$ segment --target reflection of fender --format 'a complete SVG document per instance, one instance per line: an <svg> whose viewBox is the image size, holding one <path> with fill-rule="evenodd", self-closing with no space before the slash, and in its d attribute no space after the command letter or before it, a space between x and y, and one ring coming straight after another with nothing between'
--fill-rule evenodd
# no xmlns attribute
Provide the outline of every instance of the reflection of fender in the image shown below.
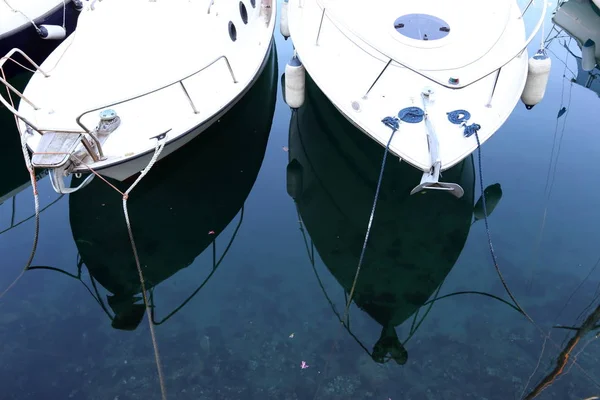
<svg viewBox="0 0 600 400"><path fill-rule="evenodd" d="M287 174L287 178L286 182L288 195L294 199L296 199L301 195L303 187L302 177L303 171L302 165L294 158L288 165L286 169Z"/></svg>
<svg viewBox="0 0 600 400"><path fill-rule="evenodd" d="M484 190L484 194L482 194L475 205L473 209L474 220L473 223L479 220L484 219L492 214L494 210L500 201L502 197L502 189L500 183L496 183L486 187Z"/></svg>

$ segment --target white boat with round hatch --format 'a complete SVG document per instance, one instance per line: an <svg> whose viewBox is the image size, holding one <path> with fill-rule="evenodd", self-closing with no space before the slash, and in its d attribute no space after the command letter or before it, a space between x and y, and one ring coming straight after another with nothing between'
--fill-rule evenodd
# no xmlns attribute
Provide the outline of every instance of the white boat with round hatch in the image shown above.
<svg viewBox="0 0 600 400"><path fill-rule="evenodd" d="M459 197L464 193L458 184L439 182L440 173L459 163L490 138L506 120L520 99L530 109L543 98L551 62L541 47L537 54L528 60L527 47L542 26L547 6L546 2L503 0L492 2L477 0L429 0L409 1L381 0L366 2L362 0L284 0L283 6L287 8L281 32L289 32L296 54L288 65L285 82L286 100L292 108L301 106L304 100L304 69L339 111L355 125L402 160L423 171L422 181L411 193L427 189L446 190Z"/></svg>
<svg viewBox="0 0 600 400"><path fill-rule="evenodd" d="M33 153L31 160L34 167L49 168L54 189L61 193L70 193L86 185L96 174L123 181L144 169L154 157L163 158L184 145L202 132L233 106L250 88L263 70L273 42L276 2L270 0L93 0L82 9L76 30L39 66L33 63L36 70L22 94L12 89L12 98L21 97L17 108L9 98L0 96L0 101L18 117L18 126L27 146ZM65 175L92 172L78 188L68 188L64 181Z"/></svg>

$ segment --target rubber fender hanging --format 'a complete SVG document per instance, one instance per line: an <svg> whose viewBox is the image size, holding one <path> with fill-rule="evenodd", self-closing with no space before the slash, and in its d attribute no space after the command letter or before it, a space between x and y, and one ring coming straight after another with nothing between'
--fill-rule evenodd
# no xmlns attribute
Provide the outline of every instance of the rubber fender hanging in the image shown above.
<svg viewBox="0 0 600 400"><path fill-rule="evenodd" d="M588 39L584 44L582 48L582 69L587 72L591 71L595 68L596 64L596 48L595 43L592 39Z"/></svg>
<svg viewBox="0 0 600 400"><path fill-rule="evenodd" d="M532 108L542 100L545 94L551 68L551 59L547 55L544 49L540 49L537 53L528 60L528 73L524 89L521 98L522 101L528 110Z"/></svg>
<svg viewBox="0 0 600 400"><path fill-rule="evenodd" d="M285 99L288 106L294 109L299 108L304 104L305 98L305 68L295 53L291 60L286 64L285 71Z"/></svg>
<svg viewBox="0 0 600 400"><path fill-rule="evenodd" d="M286 41L288 39L290 35L288 19L288 7L289 5L288 0L284 0L281 5L280 22L280 32L283 37L284 37Z"/></svg>
<svg viewBox="0 0 600 400"><path fill-rule="evenodd" d="M51 40L63 40L66 36L66 30L62 26L54 25L40 25L39 30L39 34L42 39Z"/></svg>

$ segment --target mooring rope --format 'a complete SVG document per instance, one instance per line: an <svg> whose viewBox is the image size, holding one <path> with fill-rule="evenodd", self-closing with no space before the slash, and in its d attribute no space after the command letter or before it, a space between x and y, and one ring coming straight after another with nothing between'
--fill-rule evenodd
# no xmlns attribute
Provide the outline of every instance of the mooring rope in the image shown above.
<svg viewBox="0 0 600 400"><path fill-rule="evenodd" d="M155 359L159 380L161 390L162 400L166 400L167 396L161 364L154 326L152 322L151 311L146 292L145 282L138 255L127 207L127 201L131 192L135 187L150 170L157 160L165 145L166 134L157 137L157 141L154 154L151 160L144 170L142 170L139 176L123 195L123 209L129 236L141 285L141 291L146 311L154 351Z"/></svg>
<svg viewBox="0 0 600 400"><path fill-rule="evenodd" d="M489 226L482 172L481 143L478 134L479 124L466 125L463 117L456 119L461 113L448 113L450 122L462 124L465 131L463 135L468 137L474 134L477 142L479 175L479 182L482 194L486 232L490 251L496 271L505 289L514 305L498 297L480 292L459 292L439 297L429 301L424 304L432 303L443 298L463 293L473 293L482 294L498 299L522 313L543 336L542 355L548 341L559 350L559 346L550 338L550 332L545 332L525 311L520 305L510 290L501 273L493 246ZM351 303L364 257L380 191L387 154L394 135L399 128L399 119L394 117L386 117L382 121L385 125L390 127L393 131L386 146L382 163L374 200L365 237L352 287L346 303L344 318L339 321L345 326L344 320L348 319L349 307ZM410 123L419 123L422 119L422 114L414 110L405 109L398 114L402 121ZM600 384L593 379L590 375L574 358L571 366L576 366L595 386L600 388ZM541 356L526 385L523 389L524 394L541 361ZM317 398L321 383L320 381L313 400ZM326 369L329 363L329 357L324 368ZM335 341L332 345L331 352L335 346ZM310 263L314 263L312 257Z"/></svg>
<svg viewBox="0 0 600 400"><path fill-rule="evenodd" d="M541 333L544 338L544 342L542 346L542 352L535 368L527 382L527 386L524 387L523 394L527 389L529 383L539 367L541 362L540 361L546 346L546 342L548 341L558 349L561 349L550 337L551 333L543 330L529 315L518 302L510 290L500 270L495 252L494 250L489 227L485 193L483 183L481 153L481 144L477 132L474 133L477 141L478 159L479 182L482 195L485 227L487 236L490 253L493 260L494 266L504 288L508 295L519 310L536 329ZM600 384L575 360L571 360L572 364L576 366L595 386L600 388ZM529 396L526 398L533 398Z"/></svg>
<svg viewBox="0 0 600 400"><path fill-rule="evenodd" d="M533 320L520 305L510 290L499 268L497 258L494 250L489 227L485 193L483 182L482 170L481 151L481 144L477 131L474 132L477 143L478 157L478 168L480 189L482 193L482 202L483 206L485 227L487 236L490 253L497 273L505 290L515 305L520 311L530 322L535 324Z"/></svg>
<svg viewBox="0 0 600 400"><path fill-rule="evenodd" d="M532 256L533 260L531 266L531 278L528 283L527 290L530 291L533 284L533 280L534 270L537 266L539 250L544 235L548 209L553 189L556 172L556 167L558 163L568 115L570 110L571 100L571 90L573 86L573 82L571 82L569 93L569 97L560 135L558 142L558 148L555 159L555 148L557 144L557 137L560 114L556 119L553 140L544 191L545 196L544 203L544 207L541 224L536 243ZM563 75L561 82L561 90L560 109L564 108L564 98L567 64L569 54L569 50L567 47L567 53L565 57Z"/></svg>
<svg viewBox="0 0 600 400"><path fill-rule="evenodd" d="M375 213L378 200L387 157L390 144L395 134L399 128L399 120L394 117L385 117L382 121L385 125L391 128L392 132L385 148L377 185L373 203L365 236L357 268L352 286L348 298L346 305L343 320L347 319L350 306L356 286L358 278L362 265Z"/></svg>
<svg viewBox="0 0 600 400"><path fill-rule="evenodd" d="M1 299L10 289L14 287L19 280L30 267L33 261L37 248L39 233L40 220L39 219L40 212L39 205L39 196L37 188L37 181L34 168L32 165L27 148L24 133L21 133L19 129L18 118L14 116L15 121L20 138L22 152L27 169L29 173L34 197L35 215L35 219L34 238L31 251L25 266L20 273L6 289L0 294ZM14 102L9 87L6 88L12 107L14 108ZM3 67L0 67L0 72L2 73L2 77L6 82L6 78Z"/></svg>
<svg viewBox="0 0 600 400"><path fill-rule="evenodd" d="M479 124L474 123L468 126L466 122L470 119L471 115L467 110L459 109L447 113L448 120L454 124L460 125L464 128L463 136L467 138L475 134L477 145L479 181L482 199L485 226L490 253L493 261L494 266L504 288L508 295L514 303L517 308L529 321L535 324L533 320L524 310L519 304L508 287L508 286L499 268L491 237L489 226L487 209L485 191L483 184L481 150L481 144L478 131L481 127Z"/></svg>
<svg viewBox="0 0 600 400"><path fill-rule="evenodd" d="M506 292L514 304L514 308L525 316L528 321L543 335L544 339L542 350L545 348L547 341L551 343L558 349L559 347L550 337L550 332L545 332L529 315L518 302L510 290L500 270L493 245L489 226L485 192L483 184L481 152L481 143L478 134L480 127L478 124L467 125L465 121L469 119L470 114L464 110L457 110L457 112L448 113L449 120L453 123L462 125L464 129L463 136L468 137L474 134L476 138L478 154L479 183L482 194L482 198L485 226L489 249L493 262L496 271ZM399 128L399 120L395 117L386 117L382 121L386 126L391 127L393 131L386 146L380 172L373 204L366 233L357 268L351 290L346 303L345 311L343 320L347 320L349 309L353 296L364 257L373 221L382 181L385 164L390 145L394 135ZM416 112L404 112L405 110L398 114L401 118L405 114L409 116L411 120L401 120L412 123L420 122L421 118L420 114ZM596 387L600 386L579 364L574 358L571 367L575 365ZM525 392L531 379L537 370L540 364L540 359L538 362L524 389ZM315 397L315 399L318 393L318 388Z"/></svg>

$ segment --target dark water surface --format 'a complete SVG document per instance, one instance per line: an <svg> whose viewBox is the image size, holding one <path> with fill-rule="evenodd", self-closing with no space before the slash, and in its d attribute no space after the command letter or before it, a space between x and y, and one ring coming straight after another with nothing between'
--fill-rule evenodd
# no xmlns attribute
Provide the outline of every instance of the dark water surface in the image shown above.
<svg viewBox="0 0 600 400"><path fill-rule="evenodd" d="M557 41L553 46L553 69L545 100L528 112L520 102L506 124L482 148L483 185L500 184L503 196L489 218L493 244L505 282L536 325L515 310L492 263L483 220L474 221L473 208L481 194L477 153L446 173L443 180L459 182L466 191L461 200L440 192L409 196L421 173L389 156L371 236L345 327L340 323L356 271L384 150L350 125L308 78L306 105L293 114L282 100L280 79L291 53L291 41L284 41L276 28L276 47L261 78L241 102L205 134L154 167L133 192L128 204L135 238L153 308L153 317L169 399L300 399L510 399L525 398L582 400L600 394L599 295L600 190L595 188L600 150L598 94L570 82L577 65ZM0 301L0 399L160 399L160 393L150 333L141 299L139 280L125 224L120 195L98 179L77 194L58 197L43 174L39 178L41 225L34 265ZM12 282L28 260L34 235L33 199L12 119L3 108L0 113L3 138L1 197L24 185L24 189L0 204L1 290Z"/></svg>

